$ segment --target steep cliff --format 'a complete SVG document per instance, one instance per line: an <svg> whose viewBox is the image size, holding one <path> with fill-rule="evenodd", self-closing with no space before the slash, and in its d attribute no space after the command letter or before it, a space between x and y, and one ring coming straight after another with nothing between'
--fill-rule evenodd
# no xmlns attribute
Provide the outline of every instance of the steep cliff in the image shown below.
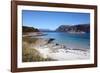
<svg viewBox="0 0 100 73"><path fill-rule="evenodd" d="M57 28L56 31L63 32L90 32L90 24L79 24L77 25L62 25Z"/></svg>

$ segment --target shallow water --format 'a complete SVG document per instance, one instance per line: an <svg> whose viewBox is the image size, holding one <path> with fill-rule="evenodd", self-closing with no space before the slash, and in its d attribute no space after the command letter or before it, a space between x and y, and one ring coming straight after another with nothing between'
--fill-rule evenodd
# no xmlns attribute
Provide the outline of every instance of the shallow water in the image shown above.
<svg viewBox="0 0 100 73"><path fill-rule="evenodd" d="M55 40L53 41L59 44L63 44L70 48L71 48L75 49L73 48L77 49L75 48L85 49L89 49L90 47L90 33L78 34L71 33L61 32L43 32L43 33L48 35L40 36L36 37L38 38L54 38Z"/></svg>

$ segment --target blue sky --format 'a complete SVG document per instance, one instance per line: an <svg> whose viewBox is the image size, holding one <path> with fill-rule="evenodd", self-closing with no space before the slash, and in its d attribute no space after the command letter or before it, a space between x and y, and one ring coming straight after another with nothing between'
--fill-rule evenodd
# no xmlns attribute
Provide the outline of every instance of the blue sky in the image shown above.
<svg viewBox="0 0 100 73"><path fill-rule="evenodd" d="M75 24L73 25L80 24L85 24L90 23L90 14L88 13L78 13L72 12L74 13L70 12L54 12L48 11L50 12L46 11L37 11L27 10L23 10L22 13L22 23L24 26L28 26L33 27L40 29L47 29L54 30L61 25L71 25Z"/></svg>

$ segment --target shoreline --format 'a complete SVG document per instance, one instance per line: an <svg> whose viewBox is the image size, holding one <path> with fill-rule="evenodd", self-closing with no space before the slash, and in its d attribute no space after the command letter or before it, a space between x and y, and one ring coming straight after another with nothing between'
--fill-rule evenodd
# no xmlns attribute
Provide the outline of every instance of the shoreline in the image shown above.
<svg viewBox="0 0 100 73"><path fill-rule="evenodd" d="M36 38L38 39L34 42L36 43L32 43L27 47L32 48L33 48L39 52L42 57L46 59L47 58L49 58L53 60L59 60L57 61L62 60L69 60L84 59L89 59L89 53L90 53L89 49L85 49L75 48L77 49L70 47L68 47L62 44L60 44L53 42L55 39L50 38L52 39L48 38L50 39ZM34 38L30 38L29 36L29 39L36 39Z"/></svg>
<svg viewBox="0 0 100 73"><path fill-rule="evenodd" d="M52 33L47 33L47 32L34 32L35 33L31 32L27 34L22 36L22 37L30 37L30 38L42 38L42 39L50 39L50 38L54 38L55 39L54 42L58 43L58 44L62 44L65 45L70 48L71 47L71 48L86 48L86 49L90 48L89 38L86 38L87 35L89 34L86 35L85 37L84 34L81 35L81 34L73 34L73 33L68 33L68 32L64 33L64 35L63 35L63 32L61 32L60 34L59 33L54 33L53 35ZM67 36L68 35L68 37L62 37L62 36ZM82 36L83 38L80 38L80 36ZM75 39L73 36L75 36L76 35ZM72 36L71 39L70 36ZM67 35L65 35L67 33ZM79 39L77 39L79 37ZM58 36L55 35L58 35ZM77 37L77 36L79 36ZM58 37L56 38L56 37ZM66 38L64 39L64 38ZM83 42L82 42L83 41Z"/></svg>

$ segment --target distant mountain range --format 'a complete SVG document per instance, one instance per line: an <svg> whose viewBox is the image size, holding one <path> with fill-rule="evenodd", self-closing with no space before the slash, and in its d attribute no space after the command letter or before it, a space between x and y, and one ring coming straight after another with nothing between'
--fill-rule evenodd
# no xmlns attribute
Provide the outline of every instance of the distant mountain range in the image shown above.
<svg viewBox="0 0 100 73"><path fill-rule="evenodd" d="M77 25L62 25L57 28L56 31L63 32L90 32L90 24L79 24Z"/></svg>
<svg viewBox="0 0 100 73"><path fill-rule="evenodd" d="M37 29L41 32L51 32L53 30L47 29Z"/></svg>
<svg viewBox="0 0 100 73"><path fill-rule="evenodd" d="M80 24L76 25L63 25L59 26L56 30L55 28L55 32L90 32L90 24ZM23 32L52 32L50 31L54 32L52 30L46 29L40 29L32 27L24 26L22 26Z"/></svg>

